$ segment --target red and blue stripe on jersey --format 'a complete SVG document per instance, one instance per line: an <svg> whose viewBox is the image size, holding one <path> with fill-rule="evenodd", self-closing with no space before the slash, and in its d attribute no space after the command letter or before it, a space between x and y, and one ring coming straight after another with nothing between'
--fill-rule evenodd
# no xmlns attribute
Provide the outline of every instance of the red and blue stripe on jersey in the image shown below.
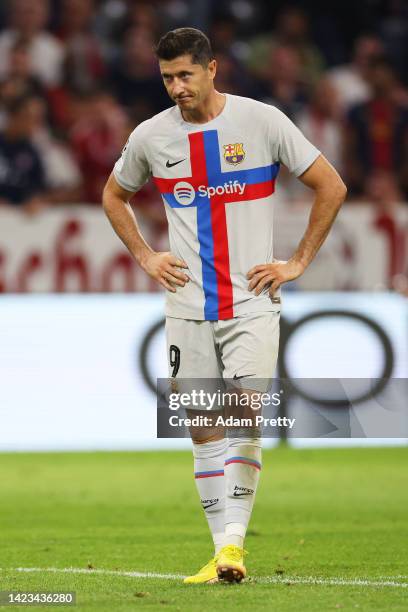
<svg viewBox="0 0 408 612"><path fill-rule="evenodd" d="M218 136L217 130L208 130L189 134L191 173L190 177L167 178L153 177L160 192L167 204L173 208L197 207L197 230L200 247L199 253L202 264L203 289L205 298L204 315L205 320L225 320L233 317L233 291L230 271L226 213L225 204L254 200L268 197L274 192L275 180L279 170L279 163L251 169L222 172ZM230 181L236 181L245 186L242 193L226 193L207 196L199 195L197 191L200 186L218 188ZM175 185L182 181L188 182L196 191L194 199L190 204L180 204L176 199L173 192Z"/></svg>

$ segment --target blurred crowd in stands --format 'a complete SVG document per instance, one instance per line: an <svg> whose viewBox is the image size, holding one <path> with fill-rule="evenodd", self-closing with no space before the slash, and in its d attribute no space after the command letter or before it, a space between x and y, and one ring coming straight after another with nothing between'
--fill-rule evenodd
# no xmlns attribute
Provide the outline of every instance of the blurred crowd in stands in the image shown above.
<svg viewBox="0 0 408 612"><path fill-rule="evenodd" d="M204 29L210 36L218 63L217 90L255 98L283 109L340 172L349 188L349 200L389 206L408 200L408 2L395 0L385 2L360 0L344 14L339 3L302 2L294 4L256 0L149 0L2 0L0 11L0 206L17 206L31 213L59 203L100 203L104 184L130 132L140 122L171 105L163 86L152 49L162 33L175 27L190 25ZM160 224L162 220L161 204L153 186L147 185L135 199L135 205ZM283 173L281 185L287 200L297 202L310 197L301 184Z"/></svg>

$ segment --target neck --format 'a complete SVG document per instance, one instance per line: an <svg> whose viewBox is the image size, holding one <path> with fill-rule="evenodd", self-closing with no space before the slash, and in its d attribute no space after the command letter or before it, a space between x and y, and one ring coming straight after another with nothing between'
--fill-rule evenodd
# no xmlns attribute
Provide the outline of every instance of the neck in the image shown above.
<svg viewBox="0 0 408 612"><path fill-rule="evenodd" d="M206 123L216 118L223 111L226 101L226 96L220 93L214 89L203 103L198 107L196 109L181 111L184 120L190 123L194 123L201 124Z"/></svg>

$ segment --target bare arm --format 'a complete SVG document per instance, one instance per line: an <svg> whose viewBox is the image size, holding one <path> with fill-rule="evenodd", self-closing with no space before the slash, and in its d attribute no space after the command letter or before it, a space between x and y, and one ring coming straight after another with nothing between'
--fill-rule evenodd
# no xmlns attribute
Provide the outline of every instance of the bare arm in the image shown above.
<svg viewBox="0 0 408 612"><path fill-rule="evenodd" d="M145 272L160 283L163 287L172 292L176 291L174 285L184 286L189 281L189 277L177 268L188 268L184 261L177 259L171 252L155 252L144 239L141 233L134 213L129 203L133 193L122 188L117 182L113 174L111 174L104 189L103 196L103 208L112 226L116 233Z"/></svg>
<svg viewBox="0 0 408 612"><path fill-rule="evenodd" d="M270 285L269 292L271 296L279 286L285 282L295 279L301 275L313 259L326 238L340 208L346 196L347 190L341 178L324 156L320 155L317 159L299 178L304 184L315 191L315 199L311 211L307 228L303 237L293 256L286 262L277 262L269 264L257 265L248 272L249 290L255 290L255 294L259 295L266 285Z"/></svg>

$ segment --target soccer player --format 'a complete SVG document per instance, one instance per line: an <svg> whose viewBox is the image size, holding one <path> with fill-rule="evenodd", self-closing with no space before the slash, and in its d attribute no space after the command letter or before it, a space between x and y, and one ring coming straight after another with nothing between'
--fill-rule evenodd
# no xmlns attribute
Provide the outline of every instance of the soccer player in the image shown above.
<svg viewBox="0 0 408 612"><path fill-rule="evenodd" d="M103 201L104 209L114 229L142 268L166 289L166 331L170 376L182 378L234 379L245 390L257 389L256 380L271 380L276 366L278 347L281 285L300 276L313 259L326 237L346 194L346 187L332 166L283 113L274 107L246 98L218 92L213 85L217 67L208 38L200 31L190 27L167 32L159 41L156 51L164 84L175 105L139 125L132 133L105 187ZM185 579L185 583L210 583L222 580L239 582L246 575L243 544L253 505L261 468L261 443L258 431L251 427L236 436L225 435L224 427L191 428L196 484L214 542L215 555L198 573ZM308 225L296 251L287 262L273 261L272 226L275 182L281 163L316 193ZM141 235L129 200L149 178L153 178L162 196L169 225L170 252L154 252Z"/></svg>

